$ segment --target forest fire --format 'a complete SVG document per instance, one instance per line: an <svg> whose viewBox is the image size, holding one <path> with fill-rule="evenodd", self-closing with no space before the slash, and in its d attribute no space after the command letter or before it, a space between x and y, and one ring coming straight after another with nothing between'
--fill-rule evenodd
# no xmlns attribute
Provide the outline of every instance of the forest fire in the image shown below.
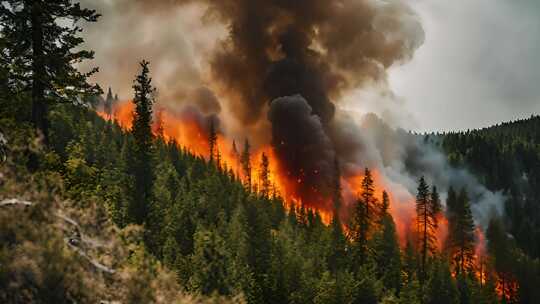
<svg viewBox="0 0 540 304"><path fill-rule="evenodd" d="M216 117L203 115L197 109L186 107L180 111L173 111L163 107L158 107L154 115L153 131L156 136L161 136L167 141L173 141L194 154L210 159L210 138L211 128L215 128L216 133L214 157L217 166L224 170L230 171L240 178L246 186L259 193L265 192L270 196L275 195L282 198L287 207L304 208L318 213L325 224L331 224L334 209L332 197L320 192L316 186L310 185L308 197L304 197L306 187L304 178L305 172L300 169L300 176L293 175L284 168L273 146L269 144L250 148L250 167L247 173L242 160L245 143L228 138L220 126ZM387 194L390 203L389 211L394 220L401 247L405 247L408 240L417 241L417 214L415 198L406 187L398 183L393 183L377 168L373 168L371 172L374 183L374 196L380 203L384 190ZM484 286L490 278L495 280L496 291L500 297L515 290L515 284L500 280L498 275L489 269L486 251L486 242L483 229L478 225L475 230L475 240L474 257L469 262L479 283ZM361 192L364 172L360 170L354 174L341 174L340 180L343 205L339 214L346 232L348 228L346 223L350 218ZM104 118L115 120L123 129L131 129L134 106L132 102L122 102L115 108L111 118L106 113L97 113ZM437 215L436 246L439 252L447 251L446 244L449 229L449 223L444 211ZM261 174L264 164L264 157L267 161L267 178ZM309 199L314 197L318 198L314 201ZM314 176L320 172L313 171ZM298 191L303 186L304 191ZM456 277L455 270L452 275Z"/></svg>
<svg viewBox="0 0 540 304"><path fill-rule="evenodd" d="M301 171L300 177L293 175L284 169L279 158L270 144L251 148L250 155L251 167L248 174L243 167L242 160L242 151L245 143L228 138L217 126L216 135L216 149L214 157L219 166L226 170L230 170L246 184L250 178L250 187L256 192L263 191L264 183L261 170L263 154L268 160L268 183L266 191L270 194L282 197L288 208L292 206L301 207L318 212L323 220L327 225L331 222L333 215L333 202L331 197L323 193L313 185L307 185L302 176L306 173ZM161 136L167 141L174 141L187 150L196 155L209 159L210 146L209 141L210 123L215 117L205 116L193 108L187 107L178 112L173 111L159 106L154 114L153 131L157 136ZM404 246L411 231L414 231L416 213L414 196L402 185L390 182L375 167L372 171L374 183L374 195L378 201L382 200L382 191L387 191L390 204L389 211L394 219L400 243ZM347 221L361 191L361 184L364 177L363 170L355 174L341 175L340 180L343 205L339 212L343 223ZM110 118L106 113L98 112L101 117L116 121L122 128L129 130L132 124L134 105L130 100L117 104ZM439 216L439 229L437 230L438 248L442 249L448 230L448 222L442 212ZM300 187L309 188L309 196L303 196L306 192L298 191ZM314 170L313 175L319 174Z"/></svg>

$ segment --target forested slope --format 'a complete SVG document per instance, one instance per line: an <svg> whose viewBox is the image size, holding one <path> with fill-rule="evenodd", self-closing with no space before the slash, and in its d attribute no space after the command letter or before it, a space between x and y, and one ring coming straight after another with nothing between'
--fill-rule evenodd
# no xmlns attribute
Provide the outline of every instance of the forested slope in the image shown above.
<svg viewBox="0 0 540 304"><path fill-rule="evenodd" d="M507 197L505 205L506 221L507 226L521 248L534 257L540 257L540 116L531 116L530 118L504 123L484 129L442 134L442 146L452 164L468 166L491 191L504 190Z"/></svg>
<svg viewBox="0 0 540 304"><path fill-rule="evenodd" d="M474 274L452 278L454 264L445 257L445 251L430 254L425 275L419 271L419 256L412 243L402 250L398 244L393 221L389 215L376 220L366 244L367 254L361 263L358 254L363 251L336 220L329 226L324 225L318 214L302 208L287 210L279 197L246 191L245 186L233 173L209 161L186 152L176 142L168 142L156 136L153 140L151 168L155 175L152 185L152 201L139 234L143 252L150 253L173 272L182 289L194 294L244 295L248 303L376 303L382 301L405 303L440 303L444 300L450 303L494 303L499 296L497 278L487 274L480 282ZM9 129L7 137L12 169L26 173L38 180L47 175L54 175L63 190L59 194L68 206L75 205L79 213L91 217L99 215L93 222L107 222L117 227L120 236L133 228L129 205L133 203L135 151L133 135L102 119L88 108L60 104L51 110L51 149L34 148L28 128L15 126L11 118L3 119L2 130ZM524 303L534 303L534 281L537 277L537 263L513 253L511 242L497 223L487 235L498 247L489 252L503 251L509 260L503 265L485 264L498 269L509 269L508 280L520 282L520 288L508 285L507 298ZM9 184L19 185L8 196L33 200L33 190L7 173ZM128 250L119 261L137 259L137 253ZM76 265L93 268L86 261L77 259ZM24 282L17 287L19 291L28 288ZM142 271L138 265L127 263L137 271ZM107 233L96 227L98 235ZM43 272L60 271L43 268ZM346 223L350 230L354 223ZM7 277L14 275L7 270Z"/></svg>
<svg viewBox="0 0 540 304"><path fill-rule="evenodd" d="M455 189L443 205L436 186L420 177L415 200L411 200L413 222L407 238L399 243L388 194L376 190L370 167L361 174L361 185L345 216L340 216L343 200L338 169L330 186L333 208L326 225L317 211L308 209L300 202L284 201L277 192L258 189L220 161L215 131L197 135L211 147L205 157L188 152L180 142L167 140L159 130L152 130L156 92L152 85L148 62L143 61L134 81L132 127L124 129L100 117L93 107L102 90L87 80L97 69L81 72L76 67L93 57L93 52L82 50L81 21L96 22L100 15L72 1L36 1L8 0L0 6L0 184L0 303L95 303L99 301L129 303L245 302L250 303L432 303L535 303L539 299L540 271L537 246L538 232L538 147L537 124L445 135L441 144L455 164L467 164L492 189L508 189L507 218L493 218L485 233L488 240L484 249L473 219L466 189ZM258 171L268 179L268 159L257 169L247 143L241 157L244 172ZM436 232L446 218L449 235L443 238ZM64 24L65 19L74 21L69 27Z"/></svg>

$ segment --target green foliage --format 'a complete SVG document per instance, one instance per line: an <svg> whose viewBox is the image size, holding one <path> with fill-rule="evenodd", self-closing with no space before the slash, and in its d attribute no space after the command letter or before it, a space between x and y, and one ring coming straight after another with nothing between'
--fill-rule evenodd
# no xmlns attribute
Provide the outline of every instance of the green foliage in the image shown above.
<svg viewBox="0 0 540 304"><path fill-rule="evenodd" d="M385 288L399 293L401 286L401 255L394 222L391 216L388 214L382 218L382 231L376 234L373 238L371 247L373 248L372 253L375 263L377 276L382 282Z"/></svg>
<svg viewBox="0 0 540 304"><path fill-rule="evenodd" d="M431 193L424 177L421 177L418 184L416 200L416 218L418 245L419 253L420 257L419 262L420 267L419 272L419 277L422 282L424 281L427 271L427 263L429 257L435 254L436 248L436 231L438 227L438 216L440 212L440 203L436 188L434 187Z"/></svg>
<svg viewBox="0 0 540 304"><path fill-rule="evenodd" d="M449 223L449 232L447 244L452 261L454 270L457 274L465 274L473 271L474 264L475 244L475 227L468 196L464 188L457 197L451 188L447 202L447 215Z"/></svg>
<svg viewBox="0 0 540 304"><path fill-rule="evenodd" d="M506 228L515 236L517 245L534 258L540 257L540 206L539 202L540 192L540 116L531 116L530 118L504 123L488 128L446 134L442 134L441 146L455 165L466 166L471 170L487 188L493 191L504 191L506 195L505 212Z"/></svg>
<svg viewBox="0 0 540 304"><path fill-rule="evenodd" d="M147 219L149 207L152 199L152 181L154 177L153 173L152 158L153 141L152 126L152 108L154 101L155 90L151 84L151 79L149 75L149 63L143 60L140 64L141 70L140 74L136 78L133 86L135 93L134 102L136 107L134 112L132 133L134 140L134 154L132 168L135 180L134 190L132 200L128 208L128 217L133 223L140 224L144 223Z"/></svg>
<svg viewBox="0 0 540 304"><path fill-rule="evenodd" d="M77 103L83 96L100 94L101 90L98 86L88 84L87 79L98 70L96 68L84 74L76 69L76 65L88 59L93 59L93 52L80 49L84 41L80 36L81 29L80 21L96 22L99 16L94 10L82 8L79 3L74 3L70 0L52 1L37 0L33 1L21 0L5 0L0 7L1 40L2 66L0 73L7 72L7 80L2 81L3 85L3 92L10 92L14 95L31 91L32 104L31 109L32 114L31 118L36 128L42 132L46 143L48 139L48 133L49 123L47 118L49 105L60 102Z"/></svg>
<svg viewBox="0 0 540 304"><path fill-rule="evenodd" d="M366 261L367 251L367 243L379 213L377 206L377 201L374 195L374 182L370 170L366 167L364 174L358 199L354 208L354 212L349 227L349 236L354 245L353 250L354 250L353 255L356 262L362 264Z"/></svg>
<svg viewBox="0 0 540 304"><path fill-rule="evenodd" d="M453 279L447 262L440 260L433 263L431 268L431 272L425 286L425 303L430 304L455 304L459 303L458 294L455 281Z"/></svg>

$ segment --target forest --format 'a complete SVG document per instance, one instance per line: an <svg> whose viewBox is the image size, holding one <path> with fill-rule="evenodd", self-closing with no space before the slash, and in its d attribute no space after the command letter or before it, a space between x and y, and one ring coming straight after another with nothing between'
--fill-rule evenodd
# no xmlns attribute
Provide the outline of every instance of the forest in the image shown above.
<svg viewBox="0 0 540 304"><path fill-rule="evenodd" d="M208 150L197 154L158 127L155 106L159 99L152 81L152 64L143 60L133 80L131 128L119 123L112 114L118 101L110 89L104 98L102 88L89 82L89 77L98 71L80 72L75 64L93 59L93 51L82 50L81 27L64 27L57 19L98 22L100 15L68 0L52 1L7 0L0 5L0 241L0 302L5 303L420 303L424 304L509 303L538 303L540 291L540 116L477 130L416 135L443 152L452 166L468 168L490 191L504 190L504 215L492 217L488 227L478 228L472 215L470 195L465 188L442 189L422 177L418 178L414 195L414 229L403 239L398 235L390 194L375 183L374 168L365 167L353 205L345 205L337 158L331 186L331 212L321 211L283 196L272 180L273 157L256 154L248 139L233 143L240 165L237 169L222 156L226 148L212 119L208 120L202 140ZM448 230L444 236L437 232L442 225ZM449 195L441 199L441 189Z"/></svg>

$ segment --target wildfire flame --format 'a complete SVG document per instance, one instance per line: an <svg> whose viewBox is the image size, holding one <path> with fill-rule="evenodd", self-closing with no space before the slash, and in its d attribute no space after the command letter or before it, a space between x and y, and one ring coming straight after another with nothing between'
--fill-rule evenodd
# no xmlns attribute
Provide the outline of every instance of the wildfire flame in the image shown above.
<svg viewBox="0 0 540 304"><path fill-rule="evenodd" d="M279 160L270 145L258 146L251 151L252 171L252 187L256 189L261 187L259 172L260 164L263 153L269 158L269 180L272 193L282 197L287 207L304 207L319 213L323 221L327 224L331 222L333 214L333 208L332 199L321 197L321 201L316 204L312 202L306 202L295 194L296 187L303 182L302 178L294 178L289 174L281 169ZM164 108L157 107L153 127L153 132L168 141L173 140L184 148L196 155L202 156L209 160L209 152L210 148L208 138L207 121L202 121L196 112L192 111L175 112ZM415 199L403 185L393 183L385 178L377 169L371 169L375 186L375 194L380 201L383 190L387 191L391 204L389 210L395 221L400 243L405 245L409 232L414 230L415 208ZM247 180L242 167L239 151L233 151L232 146L233 140L228 138L223 133L217 133L217 147L219 151L221 165L233 171L241 180ZM363 171L353 176L341 177L342 193L344 200L345 208L342 208L342 213L346 213L354 203L360 190L363 177ZM132 127L132 120L135 107L131 101L116 104L112 116L102 112L97 113L105 119L116 121L123 128L129 131ZM439 249L442 249L448 230L448 220L441 214L438 220L439 224L437 235ZM482 256L485 246L482 232L479 228L477 232L479 241L477 247L477 256ZM347 218L346 214L341 214L342 218ZM313 189L313 193L317 193L317 189ZM239 150L242 146L238 145Z"/></svg>

